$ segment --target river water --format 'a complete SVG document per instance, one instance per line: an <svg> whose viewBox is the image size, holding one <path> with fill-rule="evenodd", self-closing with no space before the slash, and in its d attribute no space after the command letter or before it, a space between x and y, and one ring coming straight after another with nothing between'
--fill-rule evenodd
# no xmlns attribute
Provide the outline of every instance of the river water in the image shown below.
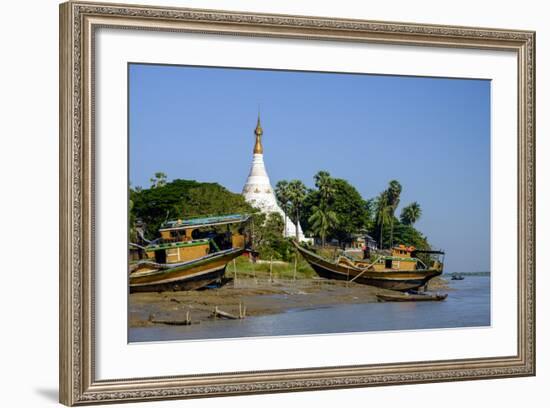
<svg viewBox="0 0 550 408"><path fill-rule="evenodd" d="M214 322L204 322L199 325L185 326L168 326L130 329L129 338L130 342L153 341L210 339L266 336L318 334L398 330L410 330L490 326L490 276L467 276L463 281L449 281L451 288L445 301L437 302L391 302L337 305L322 308L290 310L280 314L252 317L242 320L218 320Z"/></svg>

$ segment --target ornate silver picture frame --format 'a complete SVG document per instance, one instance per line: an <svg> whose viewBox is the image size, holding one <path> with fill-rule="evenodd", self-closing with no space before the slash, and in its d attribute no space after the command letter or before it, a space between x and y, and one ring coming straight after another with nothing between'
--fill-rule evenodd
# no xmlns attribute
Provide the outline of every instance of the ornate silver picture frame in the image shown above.
<svg viewBox="0 0 550 408"><path fill-rule="evenodd" d="M155 400L295 391L527 376L535 375L535 32L528 31L414 24L281 15L255 14L237 12L76 2L68 2L60 5L60 317L60 402L67 405ZM95 312L96 286L95 195L97 188L95 174L96 153L95 148L95 36L97 29L106 27L111 29L228 35L242 37L260 37L378 44L402 46L410 45L462 49L491 50L513 52L517 58L517 192L517 260L517 265L509 265L517 270L517 352L512 355L496 355L491 357L378 364L364 364L252 371L226 372L172 376L158 376L154 373L147 377L98 379L96 373Z"/></svg>

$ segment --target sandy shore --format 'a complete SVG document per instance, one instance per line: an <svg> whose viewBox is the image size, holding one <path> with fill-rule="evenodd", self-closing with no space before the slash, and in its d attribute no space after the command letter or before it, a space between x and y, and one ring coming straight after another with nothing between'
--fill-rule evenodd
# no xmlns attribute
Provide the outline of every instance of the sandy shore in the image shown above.
<svg viewBox="0 0 550 408"><path fill-rule="evenodd" d="M276 279L272 282L266 277L260 278L240 278L220 288L194 291L133 293L129 295L129 327L142 327L160 325L170 322L180 322L185 320L188 314L193 325L212 318L212 314L215 308L237 316L246 309L246 316L255 316L281 313L288 310L323 307L342 304L356 304L377 302L376 293L391 293L391 291L354 283L316 278L310 279ZM431 281L429 287L431 291L449 291L447 283L443 278L438 277Z"/></svg>

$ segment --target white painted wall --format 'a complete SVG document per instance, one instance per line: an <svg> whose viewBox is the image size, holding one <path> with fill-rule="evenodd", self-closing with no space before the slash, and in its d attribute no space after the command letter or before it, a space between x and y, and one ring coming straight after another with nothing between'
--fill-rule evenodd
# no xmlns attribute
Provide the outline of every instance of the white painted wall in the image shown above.
<svg viewBox="0 0 550 408"><path fill-rule="evenodd" d="M57 280L57 173L58 141L57 130L58 108L58 33L57 0L29 0L24 2L4 2L2 10L1 34L2 58L0 70L0 172L3 186L0 204L0 243L2 261L3 289L0 293L2 325L0 368L3 384L0 400L2 406L54 406L57 399ZM447 24L526 29L537 30L537 77L538 189L538 247L541 254L550 243L549 187L545 177L550 171L549 118L542 113L550 111L549 79L545 73L550 72L550 29L545 2L526 0L521 2L464 0L452 2L417 0L380 1L371 3L348 0L333 1L295 0L262 1L240 0L164 1L156 0L156 4L236 10ZM544 387L550 384L550 359L545 349L550 342L550 330L545 318L550 302L545 293L550 284L548 273L541 267L538 272L538 376L534 378L497 380L331 391L149 403L135 406L240 407L276 407L293 405L327 407L345 404L350 407L405 405L411 407L440 404L448 408L487 405L503 407L548 405ZM30 249L20 245L31 236L35 237L32 260ZM40 260L36 268L21 268L21 264ZM19 229L23 221L33 223L33 228Z"/></svg>

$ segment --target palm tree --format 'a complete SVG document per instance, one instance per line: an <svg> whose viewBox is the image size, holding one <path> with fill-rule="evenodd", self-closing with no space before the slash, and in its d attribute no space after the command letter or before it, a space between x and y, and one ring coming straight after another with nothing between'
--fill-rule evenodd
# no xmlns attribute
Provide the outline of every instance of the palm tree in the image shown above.
<svg viewBox="0 0 550 408"><path fill-rule="evenodd" d="M422 216L422 211L420 206L417 202L413 202L402 209L400 217L402 223L406 225L412 225Z"/></svg>
<svg viewBox="0 0 550 408"><path fill-rule="evenodd" d="M334 179L332 179L327 171L320 171L314 176L315 184L319 192L320 198L320 202L322 206L328 206L333 197L335 192L335 188Z"/></svg>
<svg viewBox="0 0 550 408"><path fill-rule="evenodd" d="M387 190L388 203L390 215L390 228L391 226L390 235L390 247L393 246L393 234L395 213L400 201L400 196L402 189L401 184L396 180L392 180L389 182L389 186Z"/></svg>
<svg viewBox="0 0 550 408"><path fill-rule="evenodd" d="M161 172L155 172L154 177L150 179L151 185L152 183L151 188L155 188L164 186L166 183L167 176L165 173Z"/></svg>
<svg viewBox="0 0 550 408"><path fill-rule="evenodd" d="M296 240L299 240L299 229L300 211L306 196L307 189L301 180L293 180L288 183L289 194L289 198L292 204L293 209L295 213L296 236Z"/></svg>
<svg viewBox="0 0 550 408"><path fill-rule="evenodd" d="M325 241L328 231L332 228L338 223L338 219L336 213L325 208L315 206L312 208L313 212L311 216L310 216L308 220L314 233L320 236L322 243L322 247L326 246L325 245Z"/></svg>
<svg viewBox="0 0 550 408"><path fill-rule="evenodd" d="M388 192L388 202L391 208L392 208L394 212L399 203L400 199L400 195L402 191L402 187L400 183L396 180L392 180L389 182L389 186L387 190Z"/></svg>
<svg viewBox="0 0 550 408"><path fill-rule="evenodd" d="M289 182L285 180L282 180L276 183L275 192L276 197L280 204L284 212L284 234L286 234L287 219L287 215L290 198Z"/></svg>
<svg viewBox="0 0 550 408"><path fill-rule="evenodd" d="M390 223L391 209L389 202L388 196L388 192L389 191L385 190L378 196L375 203L376 213L376 223L378 230L380 248L383 249L383 235L384 225Z"/></svg>
<svg viewBox="0 0 550 408"><path fill-rule="evenodd" d="M129 225L129 238L131 242L136 243L137 241L136 222L136 218L134 210L133 212L134 206L134 202L131 197L128 202Z"/></svg>

